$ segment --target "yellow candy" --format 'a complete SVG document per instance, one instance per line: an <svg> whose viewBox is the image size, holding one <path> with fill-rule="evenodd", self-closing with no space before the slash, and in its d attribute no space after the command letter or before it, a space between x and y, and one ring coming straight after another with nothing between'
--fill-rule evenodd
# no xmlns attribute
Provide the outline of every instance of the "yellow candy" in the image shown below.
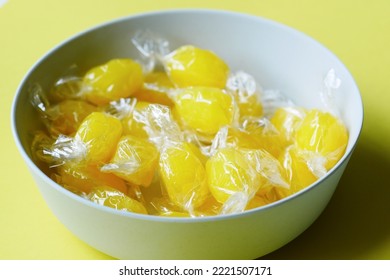
<svg viewBox="0 0 390 280"><path fill-rule="evenodd" d="M134 93L133 97L134 97L141 101L160 104L168 106L173 106L173 101L167 96L167 91L173 89L174 86L169 78L165 72L153 72L145 76L144 83L143 87L141 89Z"/></svg>
<svg viewBox="0 0 390 280"><path fill-rule="evenodd" d="M55 181L60 184L64 186L68 189L76 193L81 193L88 194L93 188L101 185L105 185L113 188L124 193L128 192L126 184L123 180L116 176L112 174L106 173L101 172L96 166L80 164L70 162L56 168L57 173L52 176Z"/></svg>
<svg viewBox="0 0 390 280"><path fill-rule="evenodd" d="M206 164L207 179L210 190L216 200L221 203L225 203L234 193L241 192L250 195L255 193L257 189L256 181L259 181L260 174L256 171L252 165L254 163L249 161L247 153L250 150L239 148L231 147L220 149L210 158Z"/></svg>
<svg viewBox="0 0 390 280"><path fill-rule="evenodd" d="M267 204L274 202L275 202L288 196L292 193L289 188L285 188L276 186L269 185L267 186L259 189L255 197L257 196L260 202L261 201L267 202Z"/></svg>
<svg viewBox="0 0 390 280"><path fill-rule="evenodd" d="M251 140L256 143L258 149L263 149L270 153L275 157L278 158L282 152L285 146L285 144L282 140L279 132L267 119L263 118L261 119L255 118L253 119L249 119L244 123L245 125L244 131L248 133L250 138L255 140Z"/></svg>
<svg viewBox="0 0 390 280"><path fill-rule="evenodd" d="M263 115L263 108L262 104L260 100L260 93L257 87L255 79L250 75L242 71L239 71L230 75L228 80L226 86L227 91L233 96L238 110L237 114L241 123L247 118L255 117L258 118Z"/></svg>
<svg viewBox="0 0 390 280"><path fill-rule="evenodd" d="M171 201L176 205L188 211L203 204L209 193L207 185L205 168L198 156L193 151L194 147L192 147L187 143L181 142L183 143L176 143L163 149L160 156L159 166L161 178L164 184L167 193Z"/></svg>
<svg viewBox="0 0 390 280"><path fill-rule="evenodd" d="M106 162L111 158L115 151L117 144L122 133L122 124L117 118L100 112L94 112L84 119L76 133L75 138L77 141L81 141L86 148L84 160L90 164L98 164Z"/></svg>
<svg viewBox="0 0 390 280"><path fill-rule="evenodd" d="M258 135L249 133L245 130L241 129L231 126L227 127L223 127L214 138L213 141L217 141L217 143L221 143L231 147L237 147L249 149L258 149L262 147L261 139Z"/></svg>
<svg viewBox="0 0 390 280"><path fill-rule="evenodd" d="M213 52L188 45L177 49L161 59L165 72L151 72L144 77L141 65L132 59L114 59L91 69L82 77L72 75L59 79L51 89L50 95L46 97L40 87L33 90L32 101L42 117L47 132L36 132L31 147L33 158L45 164L42 168L51 178L69 190L99 204L120 210L166 217L196 217L231 214L267 205L300 191L320 178L341 159L348 143L348 131L341 121L329 113L295 107L285 107L263 106L257 84L253 77L241 71L231 74L228 65ZM270 120L267 113L271 111L275 111Z"/></svg>
<svg viewBox="0 0 390 280"><path fill-rule="evenodd" d="M197 210L197 215L200 216L211 216L218 215L220 212L222 205L222 204L217 201L211 194L206 200Z"/></svg>
<svg viewBox="0 0 390 280"><path fill-rule="evenodd" d="M233 127L229 127L228 130L227 143L231 144L238 147L250 149L257 149L262 147L261 143L261 139L255 135L251 134L246 131L238 129Z"/></svg>
<svg viewBox="0 0 390 280"><path fill-rule="evenodd" d="M333 167L344 154L348 140L348 133L343 123L338 119L329 113L316 110L310 110L306 115L299 127L297 128L295 142L298 149L315 153L325 158L324 168L328 170Z"/></svg>
<svg viewBox="0 0 390 280"><path fill-rule="evenodd" d="M169 198L165 192L165 190L161 190L161 186L158 186L159 190L160 191L153 191L152 195L151 193L147 194L146 192L155 187L154 185L149 188L143 190L146 190L143 192L145 200L148 206L150 206L151 211L148 211L151 213L162 216L169 215L169 213L188 213L181 208L174 204L173 203Z"/></svg>
<svg viewBox="0 0 390 280"><path fill-rule="evenodd" d="M119 142L114 156L111 160L109 164L103 166L101 170L105 172L110 172L127 181L133 184L146 187L150 185L153 179L157 166L159 154L155 146L146 140L128 135L122 137Z"/></svg>
<svg viewBox="0 0 390 280"><path fill-rule="evenodd" d="M132 135L143 138L147 138L148 136L147 132L144 130L145 124L141 123L134 119L134 112L122 119L123 127L123 133L126 134ZM140 113L150 105L151 103L148 102L138 101L135 106L134 111L136 111Z"/></svg>
<svg viewBox="0 0 390 280"><path fill-rule="evenodd" d="M157 215L163 216L182 217L192 217L211 216L218 215L220 211L222 205L214 199L212 195L208 195L203 203L199 206L194 209L183 209L183 207L179 207L170 200L167 194L159 195L154 195L150 202L154 209L157 210Z"/></svg>
<svg viewBox="0 0 390 280"><path fill-rule="evenodd" d="M263 114L263 107L259 100L258 100L257 96L253 95L247 99L247 102L240 102L239 101L238 106L240 113L240 119L248 117L261 117Z"/></svg>
<svg viewBox="0 0 390 280"><path fill-rule="evenodd" d="M114 59L104 64L90 69L85 75L83 80L86 92L85 92L87 100L94 104L99 105L107 104L111 101L129 97L142 87L143 77L142 68L140 64L130 59Z"/></svg>
<svg viewBox="0 0 390 280"><path fill-rule="evenodd" d="M168 211L169 212L164 212L160 214L160 216L167 217L191 217L189 213L184 212Z"/></svg>
<svg viewBox="0 0 390 280"><path fill-rule="evenodd" d="M105 186L100 186L93 189L88 195L88 199L95 203L119 210L137 213L144 214L148 214L143 204L138 201L127 196L121 192L112 188Z"/></svg>
<svg viewBox="0 0 390 280"><path fill-rule="evenodd" d="M73 76L67 76L59 79L50 90L50 94L48 96L49 100L53 103L57 103L62 101L67 100L70 98L79 98L80 96L82 85L82 78L75 75Z"/></svg>
<svg viewBox="0 0 390 280"><path fill-rule="evenodd" d="M165 62L165 68L172 82L178 87L185 87L196 86L209 87L224 88L229 74L229 69L225 62L222 60L211 51L205 50L192 46L182 46L167 56Z"/></svg>
<svg viewBox="0 0 390 280"><path fill-rule="evenodd" d="M287 176L290 183L291 188L290 189L289 194L293 194L315 182L318 178L309 168L307 160L299 152L294 146L289 146L285 151L282 156L281 161L283 166L286 171Z"/></svg>
<svg viewBox="0 0 390 280"><path fill-rule="evenodd" d="M271 203L267 198L262 196L256 195L248 202L246 209L247 210L253 209L264 206L270 203Z"/></svg>
<svg viewBox="0 0 390 280"><path fill-rule="evenodd" d="M52 116L52 120L50 130L52 133L57 134L71 135L75 133L81 123L89 114L98 110L98 108L84 101L78 100L72 100L68 99L70 100L65 100L50 108L49 115Z"/></svg>
<svg viewBox="0 0 390 280"><path fill-rule="evenodd" d="M135 110L133 113L133 117L135 121L142 125L143 128L147 133L150 141L154 143L157 147L161 148L165 145L163 143L167 141L175 141L173 140L181 141L182 137L182 133L177 123L173 120L171 112L171 108L167 106L159 104L150 104L141 110Z"/></svg>
<svg viewBox="0 0 390 280"><path fill-rule="evenodd" d="M288 184L283 173L283 169L278 160L265 150L257 149L247 149L235 147L220 148L209 160L206 165L207 177L210 190L216 200L221 203L225 203L233 194L242 193L247 199L251 199L257 192L268 187L289 188Z"/></svg>
<svg viewBox="0 0 390 280"><path fill-rule="evenodd" d="M258 190L256 195L262 197L269 203L279 200L285 197L291 193L291 189L290 182L287 175L285 170L279 160L270 153L265 150L259 149L253 152L252 162L256 162L256 169L261 175L261 180L257 181L258 186Z"/></svg>
<svg viewBox="0 0 390 280"><path fill-rule="evenodd" d="M293 142L297 128L300 124L305 115L305 110L300 108L288 107L284 107L282 108L278 108L275 112L271 119L271 123L273 124L280 134L281 139L284 143L289 144L293 143Z"/></svg>
<svg viewBox="0 0 390 280"><path fill-rule="evenodd" d="M215 134L223 126L231 124L233 120L233 102L231 96L227 94L222 90L216 88L194 87L181 90L174 100L176 112L185 126L202 134L211 135Z"/></svg>

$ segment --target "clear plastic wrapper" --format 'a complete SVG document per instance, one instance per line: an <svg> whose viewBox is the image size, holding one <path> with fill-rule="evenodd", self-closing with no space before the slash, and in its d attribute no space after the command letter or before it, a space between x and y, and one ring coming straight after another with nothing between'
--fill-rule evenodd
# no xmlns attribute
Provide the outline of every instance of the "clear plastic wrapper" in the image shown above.
<svg viewBox="0 0 390 280"><path fill-rule="evenodd" d="M243 71L239 71L235 73L231 73L227 82L226 86L227 90L233 97L235 101L236 109L235 125L238 125L236 121L243 122L246 118L257 117L261 117L263 114L263 106L261 102L261 91L260 87L252 76L247 73Z"/></svg>
<svg viewBox="0 0 390 280"><path fill-rule="evenodd" d="M135 114L135 119L145 125L145 129L149 136L150 141L154 143L160 152L159 163L159 173L163 186L163 193L168 196L171 203L183 211L190 213L190 215L195 215L195 209L203 203L209 193L205 176L204 157L195 145L184 141L185 135L181 131L178 125L173 120L169 107L158 105L150 105L143 112Z"/></svg>
<svg viewBox="0 0 390 280"><path fill-rule="evenodd" d="M104 105L114 100L129 97L142 87L143 81L143 73L142 66L137 62L131 59L122 58L124 59L113 59L103 64L90 69L83 77L83 92L86 99L90 102L97 105Z"/></svg>
<svg viewBox="0 0 390 280"><path fill-rule="evenodd" d="M94 112L89 115L81 124L78 129L73 140L76 146L77 145L83 146L85 150L85 156L79 160L87 162L89 164L100 164L108 161L113 155L119 140L122 134L122 124L117 118L100 112Z"/></svg>
<svg viewBox="0 0 390 280"><path fill-rule="evenodd" d="M205 153L211 157L206 164L207 175L209 182L209 187L213 195L219 202L223 204L220 210L220 214L224 214L241 212L247 209L250 201L254 200L258 192L263 193L265 189L267 190L272 188L281 189L281 192L288 192L290 187L283 167L277 159L265 149L261 147L265 143L261 143L261 138L253 135L245 131L228 127L223 127L217 134L211 145L205 149ZM274 202L273 201L262 198L263 202Z"/></svg>
<svg viewBox="0 0 390 280"><path fill-rule="evenodd" d="M42 121L46 128L51 134L56 135L62 134L65 135L70 135L74 134L81 123L90 113L98 111L97 107L82 100L66 99L62 100L58 103L52 104L49 101L48 95L44 92L40 85L34 84L30 89L30 99L33 106L39 113Z"/></svg>
<svg viewBox="0 0 390 280"><path fill-rule="evenodd" d="M269 119L264 117L258 118L248 118L243 122L241 130L251 137L253 144L258 148L263 149L267 151L277 158L279 157L282 151L285 146L281 138L281 134L279 130L275 127Z"/></svg>
<svg viewBox="0 0 390 280"><path fill-rule="evenodd" d="M132 36L131 41L140 53L141 55L141 63L143 67L145 73L150 73L160 66L165 56L169 54L170 48L169 41L164 38L157 35L149 30L139 30Z"/></svg>
<svg viewBox="0 0 390 280"><path fill-rule="evenodd" d="M270 120L270 121L277 131L279 132L281 140L284 144L284 145L288 145L293 143L295 137L295 133L298 127L302 121L306 114L306 110L297 106L293 107L280 107L275 111Z"/></svg>
<svg viewBox="0 0 390 280"><path fill-rule="evenodd" d="M338 118L340 118L340 109L337 105L336 100L337 90L341 85L341 80L336 74L334 69L330 69L324 79L323 85L323 89L320 93L321 98L326 110L327 111Z"/></svg>
<svg viewBox="0 0 390 280"><path fill-rule="evenodd" d="M100 187L93 188L87 197L91 201L96 203L102 205L122 211L126 211L131 212L142 214L146 214L148 213L146 209L143 204L136 200L115 189L105 186L98 186Z"/></svg>
<svg viewBox="0 0 390 280"><path fill-rule="evenodd" d="M174 107L173 113L184 130L189 130L198 134L198 137L205 141L210 141L221 127L232 123L235 112L233 97L224 90L230 71L228 66L224 61L211 51L203 49L190 45L186 45L171 51L167 42L160 37L150 32L139 32L133 37L132 42L142 54L144 56L155 62L150 65L161 65L170 81L170 83L151 84L145 83L143 86L165 94L173 101ZM159 102L167 104L168 102Z"/></svg>
<svg viewBox="0 0 390 280"><path fill-rule="evenodd" d="M125 135L119 140L116 151L109 163L103 165L100 170L104 172L112 173L125 180L133 184L148 187L152 182L157 166L159 154L155 146L148 141L138 137L129 135Z"/></svg>
<svg viewBox="0 0 390 280"><path fill-rule="evenodd" d="M175 108L183 128L196 133L203 139L212 139L221 127L232 124L234 116L234 102L232 97L224 91L217 88L196 87L192 87L179 90L174 98Z"/></svg>
<svg viewBox="0 0 390 280"><path fill-rule="evenodd" d="M147 60L146 67L151 73L158 65L162 65L165 71L174 85L180 88L195 86L206 87L225 88L226 83L229 73L229 67L221 58L211 51L190 45L184 45L172 51L167 40L149 31L139 31L132 37L132 42L140 52Z"/></svg>
<svg viewBox="0 0 390 280"><path fill-rule="evenodd" d="M263 113L265 117L269 118L273 117L272 116L278 108L285 107L294 107L296 106L293 101L286 97L283 93L278 90L272 89L268 89L263 91L261 97L261 101L263 105Z"/></svg>
<svg viewBox="0 0 390 280"><path fill-rule="evenodd" d="M260 149L250 149L231 147L229 148L220 148L209 160L206 165L208 182L210 190L216 200L223 204L220 214L225 214L241 212L245 210L249 202L256 194L259 190L270 187L275 187L289 189L289 185L283 176L283 169L278 160L264 150Z"/></svg>
<svg viewBox="0 0 390 280"><path fill-rule="evenodd" d="M90 193L93 188L100 186L105 186L113 188L123 193L127 194L130 189L133 189L133 186L129 187L129 186L125 181L118 177L112 174L106 173L101 172L97 166L74 163L67 163L56 167L54 172L52 173L51 178L59 184L63 186L74 193L81 194L85 196Z"/></svg>
<svg viewBox="0 0 390 280"><path fill-rule="evenodd" d="M51 145L41 145L36 147L40 149L35 151L40 155L40 159L47 163L52 167L62 165L69 162L82 163L89 165L98 165L108 161L113 155L122 132L122 126L119 120L116 118L100 112L93 112L85 118L78 128L76 134L72 137L64 135L59 135Z"/></svg>
<svg viewBox="0 0 390 280"><path fill-rule="evenodd" d="M315 173L319 173L314 170L311 170L309 162L310 158L305 157L299 149L298 151L294 145L289 145L285 150L281 158L281 163L286 171L286 175L290 184L291 188L289 194L292 194L315 182L319 178L323 175ZM322 166L319 170L323 171Z"/></svg>
<svg viewBox="0 0 390 280"><path fill-rule="evenodd" d="M338 116L335 99L341 81L332 70L326 75L321 94L326 110L300 108L277 90L263 90L251 75L243 71L231 72L228 65L212 51L189 45L170 50L169 41L150 32L138 32L131 40L140 53L140 57L113 59L80 74L76 66L71 67L65 75L57 80L50 92L46 94L38 84L31 88L31 102L38 112L46 130L36 133L31 148L36 160L44 163L51 178L68 189L96 203L117 209L139 213L169 217L196 217L237 213L266 205L295 193L321 178L344 154L349 134Z"/></svg>
<svg viewBox="0 0 390 280"><path fill-rule="evenodd" d="M317 174L321 174L323 176L330 168L334 166L344 153L348 140L348 133L346 128L342 122L336 117L329 113L313 109L313 110L308 111L306 115L296 132L295 144L298 149L306 152L307 157L311 167Z"/></svg>
<svg viewBox="0 0 390 280"><path fill-rule="evenodd" d="M348 140L348 132L345 126L339 117L340 113L335 102L335 91L339 88L341 81L336 75L332 68L325 77L323 86L324 90L320 93L325 109L324 111L317 109L305 109L297 107L283 107L277 109L271 120L279 130L283 139L288 144L281 157L281 161L288 175L291 186L291 190L290 194L298 191L306 187L325 175L340 159L345 151Z"/></svg>
<svg viewBox="0 0 390 280"><path fill-rule="evenodd" d="M101 172L97 166L85 164L86 163L78 160L83 157L85 151L80 151L80 153L76 153L72 145L72 138L62 136L57 139L49 136L43 131L36 131L31 147L33 156L35 161L46 163L45 167L45 172L55 181L67 189L75 193L85 197L90 192L92 188L102 185L105 185L116 189L124 193L128 193L130 190L135 191L137 187L133 186L130 186L123 180L118 177L111 174ZM76 149L80 147L79 145L75 145ZM73 155L76 159L71 158Z"/></svg>
<svg viewBox="0 0 390 280"><path fill-rule="evenodd" d="M190 45L186 45L181 47L180 47L164 57L163 63L166 71L171 80L176 86L181 88L194 86L219 88L221 89L225 88L226 83L229 73L229 67L224 61L211 51L203 49Z"/></svg>
<svg viewBox="0 0 390 280"><path fill-rule="evenodd" d="M52 88L50 95L51 99L56 102L63 100L73 99L86 101L96 106L103 106L121 98L129 98L142 88L143 84L143 72L142 65L138 62L132 59L126 58L115 58L94 67L90 69L82 76L75 65L71 67L66 75L58 79Z"/></svg>
<svg viewBox="0 0 390 280"><path fill-rule="evenodd" d="M133 115L135 120L140 123L144 124L144 129L148 135L151 142L155 144L157 148L165 146L165 142L175 141L178 142L183 141L184 135L181 130L178 124L174 120L172 116L171 109L167 106L156 104L149 104L144 110L140 111L135 111Z"/></svg>
<svg viewBox="0 0 390 280"><path fill-rule="evenodd" d="M161 151L159 163L159 172L167 194L171 201L176 205L193 215L196 208L203 204L209 194L209 190L206 178L206 173L204 165L198 156L200 153L196 151L197 147L189 143L181 142L173 142L168 145L164 146Z"/></svg>
<svg viewBox="0 0 390 280"><path fill-rule="evenodd" d="M112 101L104 108L104 112L105 112L119 119L120 120L127 118L132 115L138 102L137 99L133 98L120 98L120 99L113 101Z"/></svg>
<svg viewBox="0 0 390 280"><path fill-rule="evenodd" d="M57 103L65 100L74 99L78 100L82 99L83 91L82 92L83 84L83 78L80 70L77 65L72 65L67 69L65 71L61 76L54 84L51 89L48 95L50 102Z"/></svg>
<svg viewBox="0 0 390 280"><path fill-rule="evenodd" d="M173 101L169 96L174 89L174 86L169 78L165 72L161 71L152 72L145 75L143 86L142 88L134 93L133 97L140 101L142 101L150 103L154 103L164 105L172 107L173 105Z"/></svg>

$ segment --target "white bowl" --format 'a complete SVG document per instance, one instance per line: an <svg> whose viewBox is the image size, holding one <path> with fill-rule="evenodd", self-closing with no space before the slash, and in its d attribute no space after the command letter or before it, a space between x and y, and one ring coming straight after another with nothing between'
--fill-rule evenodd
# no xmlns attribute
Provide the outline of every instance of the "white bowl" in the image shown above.
<svg viewBox="0 0 390 280"><path fill-rule="evenodd" d="M338 58L320 44L302 33L280 24L258 17L222 11L192 10L174 10L132 16L110 22L77 35L54 48L34 65L21 83L14 101L12 115L12 126L15 139L19 149L49 207L62 223L78 237L95 248L111 256L122 259L253 259L264 255L281 247L296 237L312 224L327 205L350 158L362 127L363 113L361 97L352 76ZM32 131L39 126L39 120L30 103L27 90L30 84L37 82L47 89L70 65L76 64L84 70L113 58L122 57L137 57L137 52L130 42L131 35L140 30L148 29L169 39L173 48L186 44L192 44L214 51L228 63L233 70L243 70L253 75L264 88L278 89L300 105L309 108L323 106L318 93L322 88L325 74L333 67L342 82L338 92L337 105L343 109L342 117L349 131L349 141L345 155L328 174L316 183L292 196L261 208L238 214L201 218L168 218L123 212L97 205L70 192L54 182L40 170L31 158L30 144Z"/></svg>

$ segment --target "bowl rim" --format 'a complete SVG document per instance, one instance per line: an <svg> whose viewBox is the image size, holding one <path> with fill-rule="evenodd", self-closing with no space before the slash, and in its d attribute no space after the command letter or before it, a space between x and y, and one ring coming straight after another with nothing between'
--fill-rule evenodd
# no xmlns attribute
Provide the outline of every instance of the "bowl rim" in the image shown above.
<svg viewBox="0 0 390 280"><path fill-rule="evenodd" d="M361 95L358 87L351 73L341 60L331 51L318 41L306 34L296 29L281 23L261 16L218 9L189 9L166 9L158 11L145 12L124 16L107 21L83 30L73 35L62 41L50 49L35 62L29 69L22 79L17 88L12 102L11 115L11 126L13 137L17 147L28 167L51 187L58 191L69 198L85 205L110 214L141 220L166 223L188 223L211 222L235 219L251 215L255 213L268 211L289 201L297 198L317 187L323 181L337 171L352 154L358 142L362 131L364 119L364 109ZM31 75L42 62L60 48L76 39L101 28L138 18L178 14L187 14L202 13L238 17L244 17L247 19L261 22L281 29L285 32L292 32L313 44L315 44L334 58L346 71L346 73L351 81L359 106L361 113L361 117L358 121L358 132L348 151L348 148L340 160L322 177L312 184L297 192L287 197L263 206L238 213L212 216L198 217L168 217L153 215L140 214L126 211L122 211L97 204L82 197L66 189L47 176L34 162L27 153L21 142L16 125L16 108L23 88Z"/></svg>

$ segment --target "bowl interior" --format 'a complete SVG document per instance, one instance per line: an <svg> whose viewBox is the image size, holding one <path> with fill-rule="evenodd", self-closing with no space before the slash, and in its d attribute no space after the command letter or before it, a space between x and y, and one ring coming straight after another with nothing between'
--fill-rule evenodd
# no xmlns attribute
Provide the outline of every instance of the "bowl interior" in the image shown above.
<svg viewBox="0 0 390 280"><path fill-rule="evenodd" d="M349 130L350 136L345 158L352 150L361 130L363 113L361 100L357 86L345 66L330 52L319 43L299 32L277 23L257 17L226 12L194 10L196 11L171 11L147 14L120 19L79 34L55 48L40 60L29 72L19 87L14 103L13 118L13 127L17 141L20 141L22 151L30 165L34 165L31 160L30 145L33 131L40 126L36 114L29 101L28 88L34 83L39 83L46 90L72 65L77 65L82 71L113 58L124 57L138 58L138 52L130 41L132 37L138 30L149 30L169 40L171 49L186 44L192 44L215 52L226 61L233 71L242 70L252 75L264 89L275 89L280 91L299 105L309 108L324 108L319 93L323 88L323 79L330 69L334 69L342 83L337 93L336 103L339 108L343 108L341 116Z"/></svg>

